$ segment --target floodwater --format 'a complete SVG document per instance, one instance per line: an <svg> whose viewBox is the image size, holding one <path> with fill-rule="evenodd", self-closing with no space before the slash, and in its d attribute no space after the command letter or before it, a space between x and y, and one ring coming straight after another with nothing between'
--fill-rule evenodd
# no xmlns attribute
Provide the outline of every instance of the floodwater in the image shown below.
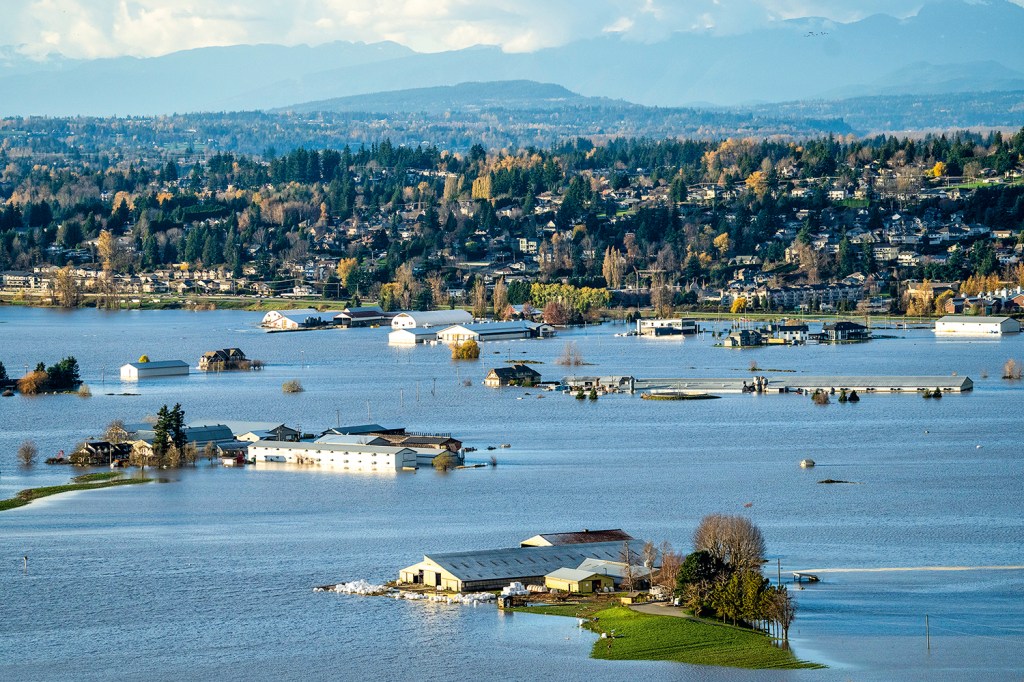
<svg viewBox="0 0 1024 682"><path fill-rule="evenodd" d="M1006 358L1024 359L1024 337L938 339L928 330L885 330L890 337L864 344L732 350L714 347L711 337L672 339L619 338L622 326L607 325L566 332L553 340L485 343L480 361L453 363L445 347L389 348L384 329L265 334L256 312L111 312L0 308L0 359L11 374L74 354L94 395L0 398L0 499L28 486L62 483L78 471L38 464L28 471L17 466L16 449L28 437L39 445L41 460L101 432L110 420L139 421L166 403L181 402L188 420L276 420L308 431L369 421L429 432L450 432L478 450L469 461L499 460L497 468L373 475L266 466L160 471L161 482L52 497L0 515L0 679L527 679L847 680L1020 679L1024 664L1024 522L1020 510L1023 387L997 378ZM382 583L429 552L510 546L538 532L613 527L687 551L694 526L710 512L747 514L764 531L771 561L767 574L820 569L822 582L794 592L800 608L790 636L797 656L829 665L819 671L755 672L658 663L594 661L587 657L594 636L569 619L497 612L492 606L469 607L314 593L313 586L360 578ZM546 380L567 373L553 362L570 339L590 364L578 373L647 376L750 376L749 365L819 375L968 375L976 391L930 401L915 395L865 395L859 404L817 406L797 395L728 395L713 401L660 402L622 394L591 402L534 390L484 388L484 374L507 359L533 359ZM263 372L212 374L121 384L117 367L140 356L196 362L203 351L232 345L269 364ZM306 392L284 395L281 383L298 378ZM809 471L797 466L807 456L819 464ZM820 485L825 477L853 484Z"/></svg>

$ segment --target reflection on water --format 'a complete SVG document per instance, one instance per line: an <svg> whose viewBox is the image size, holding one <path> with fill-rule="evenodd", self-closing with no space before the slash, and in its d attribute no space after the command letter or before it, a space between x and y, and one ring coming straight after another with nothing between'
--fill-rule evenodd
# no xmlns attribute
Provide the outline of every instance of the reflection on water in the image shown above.
<svg viewBox="0 0 1024 682"><path fill-rule="evenodd" d="M470 463L498 457L496 469L361 475L285 465L160 471L170 484L123 487L55 497L0 515L0 677L5 679L106 678L182 679L202 673L226 679L492 677L766 679L933 679L971 670L975 679L1004 679L1024 667L1019 648L1024 575L1021 571L822 573L823 582L795 592L801 609L793 631L796 654L836 665L828 671L764 674L649 663L609 663L586 659L592 637L566 618L498 614L494 610L312 593L312 586L364 577L379 583L428 552L508 546L537 532L614 526L685 549L697 520L710 511L749 514L761 527L784 573L812 568L1019 565L1024 554L1024 525L1019 510L1022 386L994 378L1007 358L1024 358L1024 339L938 341L929 330L893 330L891 338L860 345L788 347L737 351L713 348L709 335L673 342L613 337L622 326L593 327L546 341L485 344L480 362L453 364L445 347L387 347L385 329L266 335L255 328L258 313L43 311L0 308L0 359L10 370L75 354L95 395L0 399L0 498L30 486L62 483L77 472L64 467L18 468L15 454L20 441L33 437L43 458L101 431L112 418L136 421L167 403L181 402L190 420L274 420L311 431L341 423L381 422L423 431L450 431L475 448ZM729 395L718 401L652 402L619 395L586 402L539 391L491 390L480 385L487 370L509 358L536 358L545 380L565 373L554 362L568 336L575 340L594 375L749 377L749 364L816 375L969 375L977 391L928 402L913 395L873 395L854 405L814 406L806 396ZM131 384L117 382L117 367L140 356L196 362L203 351L231 345L271 364L262 372L202 375ZM923 615L932 618L932 652L924 650ZM298 378L306 392L285 396L281 383ZM855 486L818 485L823 478L857 481ZM29 575L21 574L21 555L31 556ZM819 463L815 470L799 469L807 456Z"/></svg>

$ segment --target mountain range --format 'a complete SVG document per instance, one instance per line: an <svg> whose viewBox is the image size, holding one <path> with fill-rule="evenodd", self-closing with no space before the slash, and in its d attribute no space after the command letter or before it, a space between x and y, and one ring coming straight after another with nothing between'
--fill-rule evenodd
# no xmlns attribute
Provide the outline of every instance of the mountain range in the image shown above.
<svg viewBox="0 0 1024 682"><path fill-rule="evenodd" d="M124 57L93 60L71 60L56 55L41 61L31 61L10 48L0 51L0 115L134 115L285 108L312 112L319 103L346 110L357 101L344 98L386 91L441 87L477 81L537 81L567 87L570 95L528 91L518 99L541 101L577 94L663 107L704 105L731 106L810 99L831 99L860 96L1023 89L1024 73L1024 8L1008 0L935 0L907 19L878 14L848 24L812 18L778 22L771 26L732 36L681 31L660 42L640 43L615 33L528 53L508 53L489 45L435 53L420 53L392 42L366 43L337 42L316 46L247 45L189 50L151 58ZM459 106L482 106L481 102L459 101Z"/></svg>

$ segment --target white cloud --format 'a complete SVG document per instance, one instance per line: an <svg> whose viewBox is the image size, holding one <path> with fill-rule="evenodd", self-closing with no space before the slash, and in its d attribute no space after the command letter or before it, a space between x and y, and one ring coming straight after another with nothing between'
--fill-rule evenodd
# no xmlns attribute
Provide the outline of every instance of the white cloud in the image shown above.
<svg viewBox="0 0 1024 682"><path fill-rule="evenodd" d="M658 41L674 31L740 32L781 20L807 16L820 16L849 22L880 11L905 17L930 0L746 0L523 0L513 3L501 0L225 0L4 0L3 20L0 24L0 45L18 45L23 53L39 56L56 50L69 56L89 58L127 54L146 57L201 46L247 43L317 44L334 40L393 40L422 51L457 49L476 44L495 44L510 52L529 51L614 32L644 42Z"/></svg>

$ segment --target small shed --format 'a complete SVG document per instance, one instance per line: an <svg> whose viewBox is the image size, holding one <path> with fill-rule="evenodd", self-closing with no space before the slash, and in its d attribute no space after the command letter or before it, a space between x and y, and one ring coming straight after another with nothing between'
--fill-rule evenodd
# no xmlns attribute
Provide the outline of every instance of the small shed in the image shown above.
<svg viewBox="0 0 1024 682"><path fill-rule="evenodd" d="M570 568L561 568L550 573L545 576L545 586L551 589L556 589L571 593L579 593L584 594L602 591L606 588L613 588L613 580L611 576L589 571Z"/></svg>
<svg viewBox="0 0 1024 682"><path fill-rule="evenodd" d="M650 600L650 594L645 591L632 591L620 597L620 602L625 605L628 605L645 603Z"/></svg>

